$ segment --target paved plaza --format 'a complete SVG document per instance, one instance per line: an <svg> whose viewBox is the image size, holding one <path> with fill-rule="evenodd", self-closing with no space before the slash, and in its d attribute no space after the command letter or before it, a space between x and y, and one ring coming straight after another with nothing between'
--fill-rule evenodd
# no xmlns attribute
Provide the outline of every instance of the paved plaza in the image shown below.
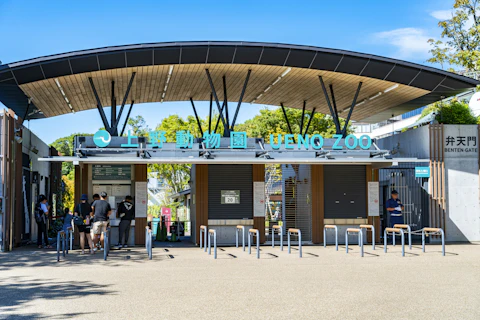
<svg viewBox="0 0 480 320"><path fill-rule="evenodd" d="M373 252L370 246L366 246L365 258L360 258L358 246L352 246L348 256L343 245L337 253L334 246L305 246L302 259L298 258L298 251L289 252L267 246L261 247L261 258L257 261L254 249L250 256L240 248L228 247L219 249L217 261L197 247L157 247L153 249L153 260L148 260L144 249L139 247L127 250L112 251L107 262L99 255L80 255L78 250L72 252L58 264L55 252L24 249L0 255L0 319L52 318L105 319L405 319L480 319L480 245L465 245L448 245L446 257L441 256L441 246L427 246L427 253L422 253L418 244L402 258L399 246L389 248L389 252L384 254L382 245Z"/></svg>

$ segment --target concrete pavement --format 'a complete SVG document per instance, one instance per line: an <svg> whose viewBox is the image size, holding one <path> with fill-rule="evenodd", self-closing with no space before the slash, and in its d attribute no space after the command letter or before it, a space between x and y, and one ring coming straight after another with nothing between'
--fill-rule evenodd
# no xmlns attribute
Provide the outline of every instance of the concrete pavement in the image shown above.
<svg viewBox="0 0 480 320"><path fill-rule="evenodd" d="M147 260L145 250L141 248L112 251L108 261L103 261L101 254L80 256L79 251L74 251L58 264L54 252L24 249L9 253L0 254L0 319L42 318L55 319L77 318L82 319L324 319L480 319L480 245L447 245L447 255L443 258L440 246L434 245L427 246L427 253L422 253L418 244L402 258L399 246L389 246L389 252L385 255L381 245L373 252L370 246L365 246L365 258L360 258L357 245L349 246L351 250L347 256L343 245L337 253L334 247L304 246L304 258L300 259L296 250L288 255L286 246L283 251L266 246L261 248L261 259L257 260L254 248L250 256L240 248L226 247L219 251L217 261L198 248L154 248L153 260Z"/></svg>

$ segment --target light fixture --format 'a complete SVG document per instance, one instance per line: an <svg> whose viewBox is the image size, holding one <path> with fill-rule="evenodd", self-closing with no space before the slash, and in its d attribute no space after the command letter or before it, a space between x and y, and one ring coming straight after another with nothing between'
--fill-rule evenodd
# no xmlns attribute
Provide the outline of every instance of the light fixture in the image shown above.
<svg viewBox="0 0 480 320"><path fill-rule="evenodd" d="M169 69L166 80L163 92L162 93L161 99L161 103L163 103L168 87L173 71L173 66L172 64L169 68Z"/></svg>
<svg viewBox="0 0 480 320"><path fill-rule="evenodd" d="M58 79L59 78L55 78L55 80L56 84L59 89L59 90L63 97L66 102L67 105L70 109L72 113L75 113L75 111L72 106L63 89Z"/></svg>
<svg viewBox="0 0 480 320"><path fill-rule="evenodd" d="M372 100L382 95L382 92L378 92L378 93L368 98L368 100Z"/></svg>
<svg viewBox="0 0 480 320"><path fill-rule="evenodd" d="M383 92L386 93L395 89L399 87L399 84L396 84L384 90Z"/></svg>
<svg viewBox="0 0 480 320"><path fill-rule="evenodd" d="M290 72L292 68L287 68L273 83L266 87L264 91L260 94L253 100L249 103L254 103L263 96L263 94L270 90L274 85L275 85L284 77Z"/></svg>

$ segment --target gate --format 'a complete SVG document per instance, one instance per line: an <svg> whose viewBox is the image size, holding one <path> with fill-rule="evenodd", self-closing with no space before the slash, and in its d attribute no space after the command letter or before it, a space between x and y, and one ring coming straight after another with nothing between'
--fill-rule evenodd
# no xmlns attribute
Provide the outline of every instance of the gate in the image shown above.
<svg viewBox="0 0 480 320"><path fill-rule="evenodd" d="M385 205L387 200L391 197L391 190L397 190L399 198L404 205L403 215L405 224L410 225L412 230L418 230L423 228L429 226L429 205L428 182L428 178L415 178L415 167L405 167L403 168L387 168L379 170L379 181L383 196L381 200L381 205L383 209L382 228L381 234L383 234L383 229L389 225L389 215Z"/></svg>

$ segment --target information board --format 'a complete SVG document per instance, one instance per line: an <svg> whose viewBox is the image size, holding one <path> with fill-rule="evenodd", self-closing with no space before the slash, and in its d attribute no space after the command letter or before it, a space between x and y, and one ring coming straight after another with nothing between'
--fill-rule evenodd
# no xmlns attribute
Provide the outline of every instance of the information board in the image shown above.
<svg viewBox="0 0 480 320"><path fill-rule="evenodd" d="M136 182L135 185L135 216L139 218L146 218L147 216L148 198L147 186L147 182L143 182Z"/></svg>
<svg viewBox="0 0 480 320"><path fill-rule="evenodd" d="M265 183L263 182L253 182L254 200L254 217L265 217Z"/></svg>
<svg viewBox="0 0 480 320"><path fill-rule="evenodd" d="M379 204L379 182L368 182L368 216L379 216L380 211Z"/></svg>
<svg viewBox="0 0 480 320"><path fill-rule="evenodd" d="M131 180L131 165L111 165L99 164L92 166L92 180Z"/></svg>
<svg viewBox="0 0 480 320"><path fill-rule="evenodd" d="M240 190L221 190L221 204L240 204Z"/></svg>

